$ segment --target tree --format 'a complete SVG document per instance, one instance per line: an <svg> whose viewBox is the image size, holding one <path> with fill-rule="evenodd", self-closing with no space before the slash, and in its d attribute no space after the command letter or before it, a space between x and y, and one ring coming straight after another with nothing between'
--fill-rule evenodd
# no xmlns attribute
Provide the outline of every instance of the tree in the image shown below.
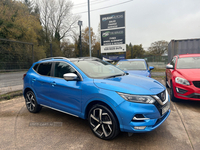
<svg viewBox="0 0 200 150"><path fill-rule="evenodd" d="M165 53L167 53L168 49L168 42L163 40L159 41L157 41L152 43L150 47L149 46L148 50L151 55L156 55L160 56L164 54Z"/></svg>
<svg viewBox="0 0 200 150"><path fill-rule="evenodd" d="M69 42L71 41L68 40L63 40L65 41L61 42L61 49L63 53L64 56L68 58L76 57L75 50L75 45Z"/></svg>
<svg viewBox="0 0 200 150"><path fill-rule="evenodd" d="M85 27L87 28L83 29L82 34L82 56L85 57L89 56L89 27ZM98 46L98 43L96 41L96 37L94 31L93 33L93 28L91 28L91 40L92 56L94 53L95 57L97 54L97 50L101 49L100 48L100 46ZM78 44L80 43L79 40L79 36L78 34L74 34L75 50L76 56L79 57L80 57L79 54L80 45ZM100 45L100 42L99 44Z"/></svg>
<svg viewBox="0 0 200 150"><path fill-rule="evenodd" d="M42 26L41 26L37 16L30 14L29 7L25 4L21 2L17 1L7 0L1 0L0 3L0 11L3 13L0 13L0 38L3 38L13 40L26 42L33 43L34 45L34 49L35 53L34 54L35 60L37 60L43 57L45 57L45 53L44 52L43 47L39 42L41 39L40 33L42 30ZM2 41L0 45L1 45L1 56L0 61L19 62L23 61L26 62L30 62L32 63L31 47L27 45L23 44L4 42Z"/></svg>
<svg viewBox="0 0 200 150"><path fill-rule="evenodd" d="M71 1L67 0L42 0L37 2L37 6L39 6L40 20L46 34L47 41L50 40L56 39L58 41L66 37L71 36L71 35L77 27L77 22L80 17L72 14L71 11L73 4Z"/></svg>
<svg viewBox="0 0 200 150"><path fill-rule="evenodd" d="M143 56L145 52L142 46L142 44L138 45L133 45L133 47L131 43L128 45L126 45L127 50L126 54L126 58L130 58L128 59L133 58L139 58L143 57Z"/></svg>

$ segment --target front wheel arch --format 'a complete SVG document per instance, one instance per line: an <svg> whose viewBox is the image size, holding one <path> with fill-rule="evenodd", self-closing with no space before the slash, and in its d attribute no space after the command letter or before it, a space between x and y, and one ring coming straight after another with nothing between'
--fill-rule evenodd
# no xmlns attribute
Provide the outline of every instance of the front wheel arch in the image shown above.
<svg viewBox="0 0 200 150"><path fill-rule="evenodd" d="M88 119L88 114L90 110L94 105L99 104L107 107L113 114L116 118L118 123L118 125L120 125L118 116L117 116L115 112L109 105L104 102L100 101L96 100L98 101L93 101L88 104L85 110L85 118Z"/></svg>

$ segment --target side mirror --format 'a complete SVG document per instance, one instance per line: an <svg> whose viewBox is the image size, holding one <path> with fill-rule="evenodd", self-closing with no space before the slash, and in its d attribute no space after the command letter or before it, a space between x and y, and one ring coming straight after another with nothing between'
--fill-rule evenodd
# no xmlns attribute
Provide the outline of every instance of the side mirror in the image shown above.
<svg viewBox="0 0 200 150"><path fill-rule="evenodd" d="M155 68L153 66L149 66L149 70L153 70Z"/></svg>
<svg viewBox="0 0 200 150"><path fill-rule="evenodd" d="M63 75L64 79L68 81L72 81L77 80L78 76L76 74L72 73L67 73Z"/></svg>
<svg viewBox="0 0 200 150"><path fill-rule="evenodd" d="M173 65L169 65L171 64L167 65L166 64L166 69L174 69Z"/></svg>

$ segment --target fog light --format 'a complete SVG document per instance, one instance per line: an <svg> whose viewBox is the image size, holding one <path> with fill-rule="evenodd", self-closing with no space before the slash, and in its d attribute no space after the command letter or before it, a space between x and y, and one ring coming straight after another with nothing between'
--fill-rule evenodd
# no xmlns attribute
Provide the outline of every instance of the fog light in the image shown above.
<svg viewBox="0 0 200 150"><path fill-rule="evenodd" d="M177 88L176 89L177 93L184 94L188 91L180 88L175 87Z"/></svg>
<svg viewBox="0 0 200 150"><path fill-rule="evenodd" d="M135 126L134 129L138 130L142 130L146 128L146 126Z"/></svg>

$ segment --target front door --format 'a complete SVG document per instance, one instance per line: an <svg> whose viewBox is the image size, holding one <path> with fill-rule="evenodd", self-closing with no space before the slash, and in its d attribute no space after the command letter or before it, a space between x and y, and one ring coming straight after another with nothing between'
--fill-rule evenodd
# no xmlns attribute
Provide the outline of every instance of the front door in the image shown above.
<svg viewBox="0 0 200 150"><path fill-rule="evenodd" d="M71 65L66 62L55 62L54 69L53 77L51 79L51 92L50 90L51 98L51 103L52 107L69 113L72 114L79 116L81 112L81 101L82 85L82 81L66 81L63 77L64 74L67 73L77 73L77 72Z"/></svg>

